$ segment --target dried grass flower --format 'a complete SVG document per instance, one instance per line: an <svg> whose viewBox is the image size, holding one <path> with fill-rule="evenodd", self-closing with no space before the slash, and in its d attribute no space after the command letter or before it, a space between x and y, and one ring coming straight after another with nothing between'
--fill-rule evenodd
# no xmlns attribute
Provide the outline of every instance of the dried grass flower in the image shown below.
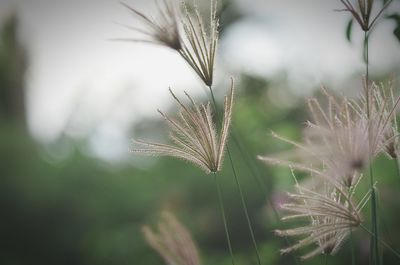
<svg viewBox="0 0 400 265"><path fill-rule="evenodd" d="M164 260L169 265L199 265L201 264L197 248L190 234L171 212L163 212L161 221L158 225L158 232L154 232L150 227L144 226L142 230L147 242Z"/></svg>
<svg viewBox="0 0 400 265"><path fill-rule="evenodd" d="M370 120L371 132L375 132L375 134L382 134L382 143L383 151L391 158L395 159L398 157L399 135L397 118L397 114L400 100L400 96L395 94L395 93L392 81L385 84L383 83L379 84L372 83L370 91ZM364 101L364 105L366 105L365 98Z"/></svg>
<svg viewBox="0 0 400 265"><path fill-rule="evenodd" d="M121 4L130 10L136 18L140 19L143 23L143 28L139 28L126 25L122 25L126 27L142 34L143 38L139 39L121 38L116 40L140 42L150 43L169 47L175 50L181 50L181 38L179 28L179 24L181 20L181 13L178 7L170 0L155 0L157 8L155 16L147 15L129 6L128 4L121 2Z"/></svg>
<svg viewBox="0 0 400 265"><path fill-rule="evenodd" d="M208 27L204 22L196 5L194 5L194 11L190 13L189 9L185 3L183 5L184 12L183 27L185 34L185 40L182 45L182 49L179 51L181 55L207 86L211 86L213 83L213 77L215 58L219 35L219 20L217 16L217 2L212 0L211 0L210 15L210 19Z"/></svg>
<svg viewBox="0 0 400 265"><path fill-rule="evenodd" d="M224 107L224 115L219 135L213 121L212 109L210 103L199 105L185 92L190 104L184 105L175 95L170 89L170 92L180 108L178 119L171 118L170 116L159 111L166 121L170 129L169 137L174 144L165 144L136 141L138 147L133 148L132 152L140 153L145 155L168 156L176 157L190 162L204 170L207 174L211 173L215 173L221 170L223 159L231 122L233 102L234 84L232 79L229 96L225 96Z"/></svg>
<svg viewBox="0 0 400 265"><path fill-rule="evenodd" d="M345 187L333 185L329 182L319 180L313 183L310 188L305 187L299 184L296 179L296 188L297 192L288 194L293 202L284 204L280 207L287 211L288 215L284 216L282 220L306 220L309 222L307 225L295 228L283 230L277 230L276 234L280 236L303 236L305 237L290 247L281 250L281 253L285 254L311 245L315 245L314 249L302 256L302 259L308 259L319 254L335 255L348 237L353 229L357 228L362 222L361 210L367 202L370 196L370 191L356 204L353 200L354 189L350 190Z"/></svg>
<svg viewBox="0 0 400 265"><path fill-rule="evenodd" d="M339 0L346 8L338 11L345 11L350 12L353 17L357 22L360 26L363 31L369 31L375 23L385 9L388 7L392 0L387 1L384 5L372 19L371 18L373 7L375 0L354 0L357 2L354 4L349 0Z"/></svg>
<svg viewBox="0 0 400 265"><path fill-rule="evenodd" d="M273 164L283 164L308 173L316 173L324 178L330 178L334 183L350 187L356 182L361 172L368 166L369 162L379 154L387 150L387 146L393 142L395 137L387 135L392 131L392 123L394 116L394 109L398 106L398 101L393 101L389 105L389 99L384 99L382 94L374 94L373 108L368 115L367 110L367 104L365 100L358 101L350 100L343 96L336 97L323 88L324 102L315 98L308 99L308 105L312 118L304 132L304 140L301 144L273 133L273 137L293 145L295 149L286 153L280 154L276 157L261 156L260 159ZM370 91L376 91L375 87Z"/></svg>
<svg viewBox="0 0 400 265"><path fill-rule="evenodd" d="M128 9L138 18L143 22L143 28L139 28L126 25L122 25L144 35L142 39L123 38L115 39L116 40L140 42L152 43L169 47L177 51L207 86L211 87L213 83L215 59L219 35L219 20L217 16L217 1L211 0L209 23L205 23L195 2L193 1L193 8L189 8L184 0L181 6L174 5L172 0L156 0L157 8L157 13L154 17L142 13L124 3L121 3Z"/></svg>

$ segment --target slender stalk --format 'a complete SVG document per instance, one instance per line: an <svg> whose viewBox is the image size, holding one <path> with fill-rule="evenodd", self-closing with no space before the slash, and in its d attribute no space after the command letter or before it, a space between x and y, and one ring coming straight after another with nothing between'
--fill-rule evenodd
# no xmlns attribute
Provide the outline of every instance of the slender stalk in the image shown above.
<svg viewBox="0 0 400 265"><path fill-rule="evenodd" d="M350 229L350 237L351 253L351 257L352 263L350 264L355 265L356 263L355 252L355 248L353 234L352 229Z"/></svg>
<svg viewBox="0 0 400 265"><path fill-rule="evenodd" d="M247 207L242 190L241 185L238 178L234 167L232 158L230 152L229 148L227 145L227 150L228 158L229 158L232 170L235 180L240 196L242 207L245 214L246 219L249 230L254 248L257 256L257 260L259 265L261 265L261 261L254 233L251 222L249 216Z"/></svg>
<svg viewBox="0 0 400 265"><path fill-rule="evenodd" d="M267 200L268 205L270 206L274 214L274 216L277 221L279 226L283 227L282 221L280 216L268 193L266 185L261 179L254 169L251 163L248 158L248 156L239 141L236 137L236 135L232 131L231 136L232 138L244 160L245 163L249 169L251 174L255 179L258 184L258 185L265 196ZM293 258L296 265L300 264L295 254L292 252L291 254ZM287 246L291 245L289 238L285 236L284 238Z"/></svg>
<svg viewBox="0 0 400 265"><path fill-rule="evenodd" d="M232 247L231 244L230 236L226 219L225 211L223 202L222 193L220 185L217 174L214 174L215 178L216 189L217 189L219 203L221 215L223 220L225 234L228 245L228 248L230 253L232 265L235 265Z"/></svg>
<svg viewBox="0 0 400 265"><path fill-rule="evenodd" d="M377 211L377 203L376 192L375 187L371 184L372 188L371 199L371 211L372 231L374 232L374 236L370 239L372 240L373 238L373 251L375 260L375 264L378 265L380 264L379 251L379 237ZM372 184L373 182L373 173L372 166L370 166L370 180Z"/></svg>
<svg viewBox="0 0 400 265"><path fill-rule="evenodd" d="M396 257L400 259L400 253L393 248L391 246L381 239L379 239L379 243L380 243L396 256ZM369 234L372 235L370 236L376 238L374 233L372 232L366 227L364 225L360 224L360 227Z"/></svg>
<svg viewBox="0 0 400 265"><path fill-rule="evenodd" d="M328 254L325 254L325 265L328 265Z"/></svg>
<svg viewBox="0 0 400 265"><path fill-rule="evenodd" d="M396 157L394 160L395 160L395 164L398 177L400 177L400 163L399 158Z"/></svg>
<svg viewBox="0 0 400 265"><path fill-rule="evenodd" d="M231 136L239 152L244 160L245 163L251 174L254 178L258 184L258 185L263 193L264 194L268 197L268 193L266 185L267 184L263 181L262 181L259 173L255 166L251 163L249 158L250 154L249 153L242 145L239 140L240 137L237 137L233 127L233 125L231 131Z"/></svg>
<svg viewBox="0 0 400 265"><path fill-rule="evenodd" d="M259 173L255 168L254 170L254 166L250 161L248 152L244 149L239 140L236 136L237 134L235 133L233 127L231 130L231 136L241 155L252 176L253 176L262 192L265 196L267 200L267 202L271 208L274 214L275 219L276 219L279 226L279 227L283 227L283 224L280 216L268 193L267 187L265 182L260 179ZM292 252L291 254L293 258L296 265L300 264L295 254ZM289 239L286 235L284 238L287 246L288 246L292 245ZM215 105L215 97L213 101ZM212 98L214 97L212 92Z"/></svg>
<svg viewBox="0 0 400 265"><path fill-rule="evenodd" d="M233 161L230 150L228 144L227 144L226 148L228 156L236 184L238 189L241 201L242 206L246 219L248 227L251 237L253 245L254 248L257 256L257 261L259 265L261 265L261 261L253 229L248 212L247 206L244 197L242 189L234 166ZM209 88L210 90L216 116L218 121L221 122L221 121L218 114L216 102L211 85Z"/></svg>
<svg viewBox="0 0 400 265"><path fill-rule="evenodd" d="M365 88L365 92L367 108L367 113L368 119L370 116L370 99L369 94L370 96L369 89L370 85L369 74L369 40L368 31L365 31L364 34L364 39L365 65L365 81L366 83Z"/></svg>
<svg viewBox="0 0 400 265"><path fill-rule="evenodd" d="M379 250L379 236L378 225L377 206L376 191L374 185L374 179L373 175L372 160L369 156L369 173L370 177L371 199L371 216L372 230L375 236L371 238L370 255L374 255L374 260L376 265L380 265ZM364 33L365 62L366 80L365 88L367 108L367 112L368 120L370 117L370 94L369 65L369 35L367 29ZM369 132L369 139L371 134L370 132ZM371 142L371 140L368 141Z"/></svg>

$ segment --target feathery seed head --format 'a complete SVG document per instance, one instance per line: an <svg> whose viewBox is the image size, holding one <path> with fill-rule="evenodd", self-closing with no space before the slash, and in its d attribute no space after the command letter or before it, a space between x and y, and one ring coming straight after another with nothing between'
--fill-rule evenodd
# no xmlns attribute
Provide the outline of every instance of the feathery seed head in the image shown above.
<svg viewBox="0 0 400 265"><path fill-rule="evenodd" d="M308 220L308 225L296 228L284 230L277 230L276 234L280 236L304 236L305 238L300 240L292 246L281 250L281 253L287 253L312 245L317 245L314 249L302 256L302 259L307 259L322 253L333 255L337 253L343 243L349 235L352 229L356 228L362 223L361 210L369 198L369 192L356 206L352 199L353 193L343 186L337 186L325 181L319 181L317 185L313 185L310 189L296 183L297 192L289 195L293 202L282 205L282 209L286 210L289 214L282 218L283 220L302 219Z"/></svg>
<svg viewBox="0 0 400 265"><path fill-rule="evenodd" d="M308 100L308 105L312 118L304 132L304 143L298 143L274 134L275 138L286 142L294 146L295 150L288 153L284 153L283 158L260 157L260 159L273 164L281 164L293 167L295 169L315 174L325 179L330 178L332 182L349 187L356 183L361 173L368 165L370 159L385 151L388 145L393 143L395 137L389 134L394 115L394 108L398 106L398 101L392 101L391 106L387 108L389 100L382 101L381 96L376 95L369 116L366 111L366 100L356 101L348 100L345 96L336 97L330 94L327 90L323 89L324 101L313 98Z"/></svg>
<svg viewBox="0 0 400 265"><path fill-rule="evenodd" d="M179 114L177 119L171 118L170 116L159 111L166 121L170 129L169 137L174 144L162 144L139 141L136 141L139 146L138 148L133 148L132 152L140 153L145 155L168 156L176 157L190 162L204 170L207 174L211 173L215 173L221 170L231 121L233 105L234 84L232 79L229 97L225 96L224 109L224 115L219 135L213 122L213 117L210 103L198 105L186 92L186 95L190 103L186 105L177 98L174 93L170 90L171 94L180 108Z"/></svg>
<svg viewBox="0 0 400 265"><path fill-rule="evenodd" d="M217 2L212 0L210 10L210 21L208 27L205 24L196 5L195 4L193 13L190 12L185 2L183 2L183 7L184 13L182 21L185 34L185 41L183 41L182 48L180 54L207 86L213 85L213 79L214 65L219 35L219 20L217 17Z"/></svg>
<svg viewBox="0 0 400 265"><path fill-rule="evenodd" d="M162 212L162 218L158 226L158 232L154 232L150 227L144 226L142 229L144 236L147 242L164 260L169 265L199 265L201 264L196 245L195 244L189 232L185 228L176 218L172 213L166 212Z"/></svg>
<svg viewBox="0 0 400 265"><path fill-rule="evenodd" d="M357 0L355 5L349 0L341 0L339 1L343 4L345 8L338 11L345 11L350 12L353 17L357 22L360 26L363 31L369 31L375 23L381 14L387 7L391 2L391 0L387 1L387 2L380 10L371 21L371 15L373 7L375 0Z"/></svg>
<svg viewBox="0 0 400 265"><path fill-rule="evenodd" d="M391 158L396 159L398 155L399 137L397 119L397 113L399 105L400 97L399 95L395 95L392 82L385 84L382 83L378 85L374 83L371 85L370 94L370 130L375 138L372 144L378 145L382 150L385 153ZM365 98L363 104L366 105Z"/></svg>
<svg viewBox="0 0 400 265"><path fill-rule="evenodd" d="M178 7L174 5L172 0L156 0L157 13L154 17L142 13L131 7L125 3L121 2L121 4L127 8L139 19L143 22L144 29L128 26L126 27L144 35L144 39L136 39L122 38L117 40L127 41L142 42L150 43L165 46L177 50L181 50L181 38L179 30L179 24L182 16Z"/></svg>

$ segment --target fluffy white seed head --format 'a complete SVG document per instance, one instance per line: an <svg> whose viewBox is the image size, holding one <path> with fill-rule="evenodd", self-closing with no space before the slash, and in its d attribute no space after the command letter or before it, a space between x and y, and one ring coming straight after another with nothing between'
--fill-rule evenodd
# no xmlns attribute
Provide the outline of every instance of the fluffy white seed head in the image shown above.
<svg viewBox="0 0 400 265"><path fill-rule="evenodd" d="M233 106L234 84L232 79L229 95L225 97L223 118L219 134L213 121L212 109L210 103L198 105L186 92L189 104L185 104L170 90L171 94L177 103L180 110L177 118L173 118L163 112L159 111L167 123L170 129L169 136L173 144L163 144L140 141L136 141L136 147L132 148L132 152L146 155L165 156L170 156L179 158L192 163L204 170L207 173L215 173L221 170L231 122Z"/></svg>
<svg viewBox="0 0 400 265"><path fill-rule="evenodd" d="M163 212L161 220L158 225L158 231L154 231L148 226L144 226L142 229L144 236L148 244L163 258L167 265L199 265L201 264L197 248L190 234L187 230L177 219L171 212Z"/></svg>

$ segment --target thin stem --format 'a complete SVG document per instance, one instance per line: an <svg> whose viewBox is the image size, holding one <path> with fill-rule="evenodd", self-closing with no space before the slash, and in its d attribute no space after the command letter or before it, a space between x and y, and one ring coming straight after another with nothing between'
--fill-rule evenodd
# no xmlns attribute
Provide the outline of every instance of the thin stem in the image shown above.
<svg viewBox="0 0 400 265"><path fill-rule="evenodd" d="M254 165L250 162L249 155L243 147L239 140L236 136L237 135L232 127L231 132L231 136L241 155L252 176L253 176L262 192L265 196L267 198L267 202L271 208L274 214L275 219L276 219L279 226L279 227L283 227L283 222L282 224L281 218L279 214L268 193L266 184L265 182L261 180L258 170L254 169ZM291 254L293 258L296 265L300 264L295 254L292 252ZM292 244L291 243L289 239L286 235L285 238L284 236L285 242L288 247ZM212 99L214 103L214 107L215 105L215 99L213 94L211 90ZM218 118L218 114L216 114L217 116Z"/></svg>
<svg viewBox="0 0 400 265"><path fill-rule="evenodd" d="M379 234L378 227L377 206L376 191L374 185L374 181L372 163L371 155L369 155L369 165L371 197L371 217L372 229L375 236L371 238L370 255L374 255L375 264L380 265L379 250ZM369 40L368 29L364 33L365 56L366 78L365 91L366 95L367 111L367 115L370 123L370 94L369 65ZM368 138L371 138L370 125L369 126L369 134ZM371 139L369 139L369 145L371 145Z"/></svg>
<svg viewBox="0 0 400 265"><path fill-rule="evenodd" d="M271 208L274 214L274 216L277 221L279 226L283 228L283 226L280 215L279 214L268 193L267 188L265 182L262 181L258 174L249 160L248 155L242 146L234 133L233 129L232 127L231 136L239 151L243 158L246 165L249 169L251 174L255 179L258 184L258 185L263 193L266 197L267 198L267 202ZM300 264L295 254L293 253L292 252L292 256L296 265ZM289 239L286 235L285 238L284 236L285 242L288 247L292 244L291 243ZM213 99L214 104L215 103L215 99Z"/></svg>
<svg viewBox="0 0 400 265"><path fill-rule="evenodd" d="M248 151L244 149L242 145L239 140L240 137L236 137L236 135L237 135L232 125L231 134L231 136L234 142L246 165L250 171L251 174L255 179L262 192L268 197L267 195L268 195L267 187L265 182L261 180L258 170L255 167L250 161L249 156L250 155Z"/></svg>
<svg viewBox="0 0 400 265"><path fill-rule="evenodd" d="M261 261L257 245L255 238L254 233L251 222L249 216L247 206L245 201L240 183L236 173L231 154L228 144L227 144L226 148L231 167L239 193L243 210L245 215L252 241L257 257L258 264L261 265ZM219 122L221 122L218 114L216 102L211 86L209 86L216 116Z"/></svg>
<svg viewBox="0 0 400 265"><path fill-rule="evenodd" d="M397 172L398 177L400 177L400 163L399 158L396 157L394 160L395 160L395 164Z"/></svg>
<svg viewBox="0 0 400 265"><path fill-rule="evenodd" d="M367 114L369 120L370 114L370 97L369 89L370 85L369 74L369 40L368 31L365 31L364 33L364 37L365 61L365 77L366 81L365 88L365 93L367 109Z"/></svg>
<svg viewBox="0 0 400 265"><path fill-rule="evenodd" d="M230 235L228 229L225 212L222 196L222 193L219 181L218 180L217 174L214 174L215 178L215 182L218 195L220 210L222 216L224 227L225 234L228 245L228 248L230 253L232 265L235 265L233 253L231 244Z"/></svg>
<svg viewBox="0 0 400 265"><path fill-rule="evenodd" d="M379 239L379 242L384 246L398 258L400 259L400 253L391 247L391 246L381 239ZM369 230L369 229L364 226L365 225L360 224L360 227L373 237L375 238L375 234Z"/></svg>
<svg viewBox="0 0 400 265"><path fill-rule="evenodd" d="M256 252L258 264L261 265L261 261L254 233L251 222L249 216L247 206L245 202L241 186L234 167L232 158L230 152L228 145L227 148L227 152L230 162L232 170L235 180L240 196L242 207L245 214L247 223L251 237L254 248Z"/></svg>
<svg viewBox="0 0 400 265"><path fill-rule="evenodd" d="M374 232L373 241L373 249L375 260L375 264L379 265L380 264L379 251L379 233L378 229L377 210L377 203L376 192L375 188L372 183L371 202L371 211L372 231ZM373 173L372 166L370 166L370 177L371 183L373 180Z"/></svg>
<svg viewBox="0 0 400 265"><path fill-rule="evenodd" d="M355 252L355 248L353 234L352 229L350 229L350 237L351 253L352 265L355 265L356 263Z"/></svg>

